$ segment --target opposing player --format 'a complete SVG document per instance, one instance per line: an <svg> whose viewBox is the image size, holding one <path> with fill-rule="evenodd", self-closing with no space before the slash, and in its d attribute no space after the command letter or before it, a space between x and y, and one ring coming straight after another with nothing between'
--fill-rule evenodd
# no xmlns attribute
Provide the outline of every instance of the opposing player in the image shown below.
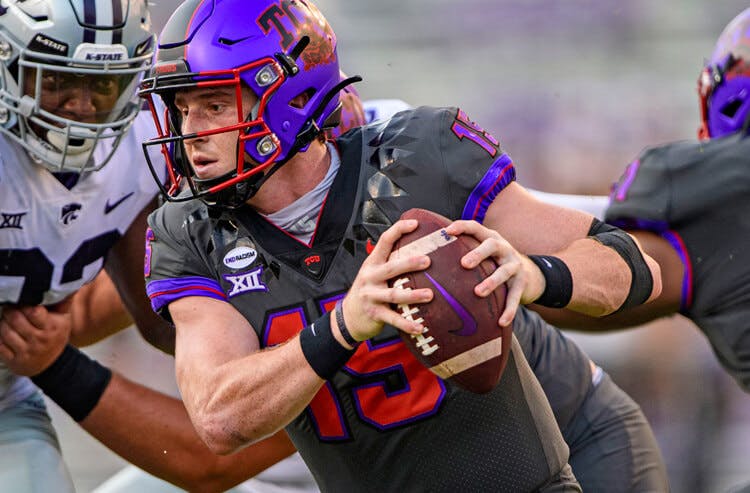
<svg viewBox="0 0 750 493"><path fill-rule="evenodd" d="M257 449L242 452L253 459L232 470L230 461L212 454L194 433L181 402L146 389L108 371L64 343L73 329L76 340L91 342L130 322L101 286L112 287L107 277L96 274L104 267L114 281L128 309L149 341L169 350L174 334L151 310L142 285L143 243L146 215L154 209L157 187L142 160L139 143L152 125L150 113L139 113L135 89L153 56L153 41L145 2L46 1L0 3L0 312L0 490L16 492L73 491L72 483L60 455L58 441L38 389L24 375L28 375L88 431L125 458L187 488L225 488L294 452L283 434ZM93 304L87 307L75 294L79 289L84 297Z"/></svg>
<svg viewBox="0 0 750 493"><path fill-rule="evenodd" d="M150 218L147 276L153 306L174 321L177 332L177 378L190 415L203 439L216 451L229 453L289 423L287 428L323 490L383 488L397 490L410 488L413 470L430 471L418 479L425 490L529 490L574 487L564 466L566 451L542 395L517 345L501 384L487 396L471 395L438 379L411 358L393 328L413 333L423 328L400 317L389 304L429 300L430 290L395 293L384 282L397 273L425 266L423 257L389 263L386 259L395 239L416 225L395 221L407 207L427 207L449 216L478 219L505 232L526 251L560 255L543 257L554 266L546 279L530 258L520 255L494 231L470 220L453 223L450 232L471 234L483 240L482 246L463 260L467 265L493 255L503 266L475 289L483 295L507 280L510 287L508 306L499 323L509 324L519 304L540 299L600 315L644 301L659 293L658 269L622 231L591 229L592 217L536 203L513 180L513 165L494 140L458 110L424 108L345 134L333 145L320 140L321 130L335 110L340 85L333 32L311 2L204 3L190 1L179 7L163 31L154 77L144 81L144 95L159 94L170 111L152 145L161 146L170 158L172 184L163 191L179 204L168 204ZM536 238L527 230L541 220L568 225L554 238ZM472 423L462 434L458 425L470 414ZM237 19L240 8L255 23ZM584 238L589 231L604 243ZM616 237L621 250L608 248Z"/></svg>
<svg viewBox="0 0 750 493"><path fill-rule="evenodd" d="M699 79L699 93L702 122L699 134L701 140L678 142L648 149L628 166L610 196L610 202L603 214L608 222L626 227L661 266L663 291L654 302L599 320L587 319L567 312L542 309L545 317L561 325L595 330L633 326L668 314L681 313L693 320L707 337L720 362L745 391L750 391L750 258L745 241L750 235L746 212L750 206L750 180L747 173L750 159L750 9L746 9L730 22L719 37L713 52Z"/></svg>

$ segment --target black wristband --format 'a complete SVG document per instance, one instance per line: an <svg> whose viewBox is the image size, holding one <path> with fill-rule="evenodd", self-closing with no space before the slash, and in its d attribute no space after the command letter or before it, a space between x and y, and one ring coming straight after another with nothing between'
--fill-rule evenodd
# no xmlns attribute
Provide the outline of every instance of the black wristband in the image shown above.
<svg viewBox="0 0 750 493"><path fill-rule="evenodd" d="M335 315L337 324L340 332L344 340L351 346L355 348L361 343L352 336L347 327L345 323L343 312L343 299L336 302L335 309Z"/></svg>
<svg viewBox="0 0 750 493"><path fill-rule="evenodd" d="M330 313L327 313L303 329L300 334L300 343L305 358L316 373L325 380L329 380L335 375L354 353L356 349L349 350L336 340L331 330Z"/></svg>
<svg viewBox="0 0 750 493"><path fill-rule="evenodd" d="M544 255L529 255L528 258L541 270L546 282L544 291L540 297L532 303L553 308L562 308L568 305L572 296L573 287L572 276L567 266L562 260L557 257Z"/></svg>
<svg viewBox="0 0 750 493"><path fill-rule="evenodd" d="M111 379L112 374L110 370L91 359L75 347L68 344L59 357L46 369L31 379L41 390L75 420L79 422L86 418L91 411L96 405Z"/></svg>

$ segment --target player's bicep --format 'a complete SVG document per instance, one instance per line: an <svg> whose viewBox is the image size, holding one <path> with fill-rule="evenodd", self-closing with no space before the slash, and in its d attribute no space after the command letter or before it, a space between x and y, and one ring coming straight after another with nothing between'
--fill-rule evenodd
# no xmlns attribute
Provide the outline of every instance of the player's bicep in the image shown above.
<svg viewBox="0 0 750 493"><path fill-rule="evenodd" d="M244 357L259 350L260 346L257 336L247 320L231 304L217 299L200 296L187 296L172 302L167 307L176 328L176 359L178 378L200 378L199 373L217 368L224 364Z"/></svg>
<svg viewBox="0 0 750 493"><path fill-rule="evenodd" d="M586 237L594 217L584 212L547 203L540 201L516 182L512 182L494 199L487 211L484 221L484 225L497 231L519 251L526 254L550 254L560 251L574 241Z"/></svg>

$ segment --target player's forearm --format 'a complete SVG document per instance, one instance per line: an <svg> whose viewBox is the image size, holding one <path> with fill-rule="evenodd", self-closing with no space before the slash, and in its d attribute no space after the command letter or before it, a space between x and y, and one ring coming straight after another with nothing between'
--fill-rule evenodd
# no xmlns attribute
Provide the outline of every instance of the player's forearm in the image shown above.
<svg viewBox="0 0 750 493"><path fill-rule="evenodd" d="M97 405L80 424L91 434L123 458L149 472L189 491L223 491L245 480L293 453L295 449L283 431L232 456L220 456L211 452L196 434L183 405L180 401L129 381L114 374L112 379Z"/></svg>
<svg viewBox="0 0 750 493"><path fill-rule="evenodd" d="M631 233L637 239L639 244L648 255L657 262L661 278L661 293L654 299L645 304L633 307L605 317L591 317L568 310L563 310L531 305L530 306L537 311L549 322L558 327L589 331L595 331L617 329L636 326L660 317L667 316L678 312L683 302L683 292L687 288L683 285L689 281L683 261L672 246L662 236L649 232L637 231Z"/></svg>
<svg viewBox="0 0 750 493"><path fill-rule="evenodd" d="M632 262L643 262L635 275L622 253L591 238L584 238L574 242L566 249L556 255L567 265L572 277L572 294L567 309L590 316L599 317L613 313L628 303L639 304L655 298L661 291L661 276L658 264L652 259L641 252L634 255L642 257L642 260L632 258ZM634 300L631 293L643 293L639 298Z"/></svg>
<svg viewBox="0 0 750 493"><path fill-rule="evenodd" d="M213 365L209 362L197 363L195 357L180 350L178 338L177 357L177 380L191 419L199 435L212 451L219 454L228 454L276 432L291 421L304 410L323 384L323 380L315 373L306 361L300 346L299 338L297 337L287 343L221 364Z"/></svg>

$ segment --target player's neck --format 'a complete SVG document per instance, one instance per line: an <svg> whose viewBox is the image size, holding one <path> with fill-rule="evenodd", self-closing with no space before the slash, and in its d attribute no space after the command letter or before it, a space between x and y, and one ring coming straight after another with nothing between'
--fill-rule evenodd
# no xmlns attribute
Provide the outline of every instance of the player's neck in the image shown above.
<svg viewBox="0 0 750 493"><path fill-rule="evenodd" d="M296 155L265 182L256 195L246 203L262 214L270 214L278 211L289 205L310 191L323 180L331 164L331 156L325 143L314 141L307 150Z"/></svg>

